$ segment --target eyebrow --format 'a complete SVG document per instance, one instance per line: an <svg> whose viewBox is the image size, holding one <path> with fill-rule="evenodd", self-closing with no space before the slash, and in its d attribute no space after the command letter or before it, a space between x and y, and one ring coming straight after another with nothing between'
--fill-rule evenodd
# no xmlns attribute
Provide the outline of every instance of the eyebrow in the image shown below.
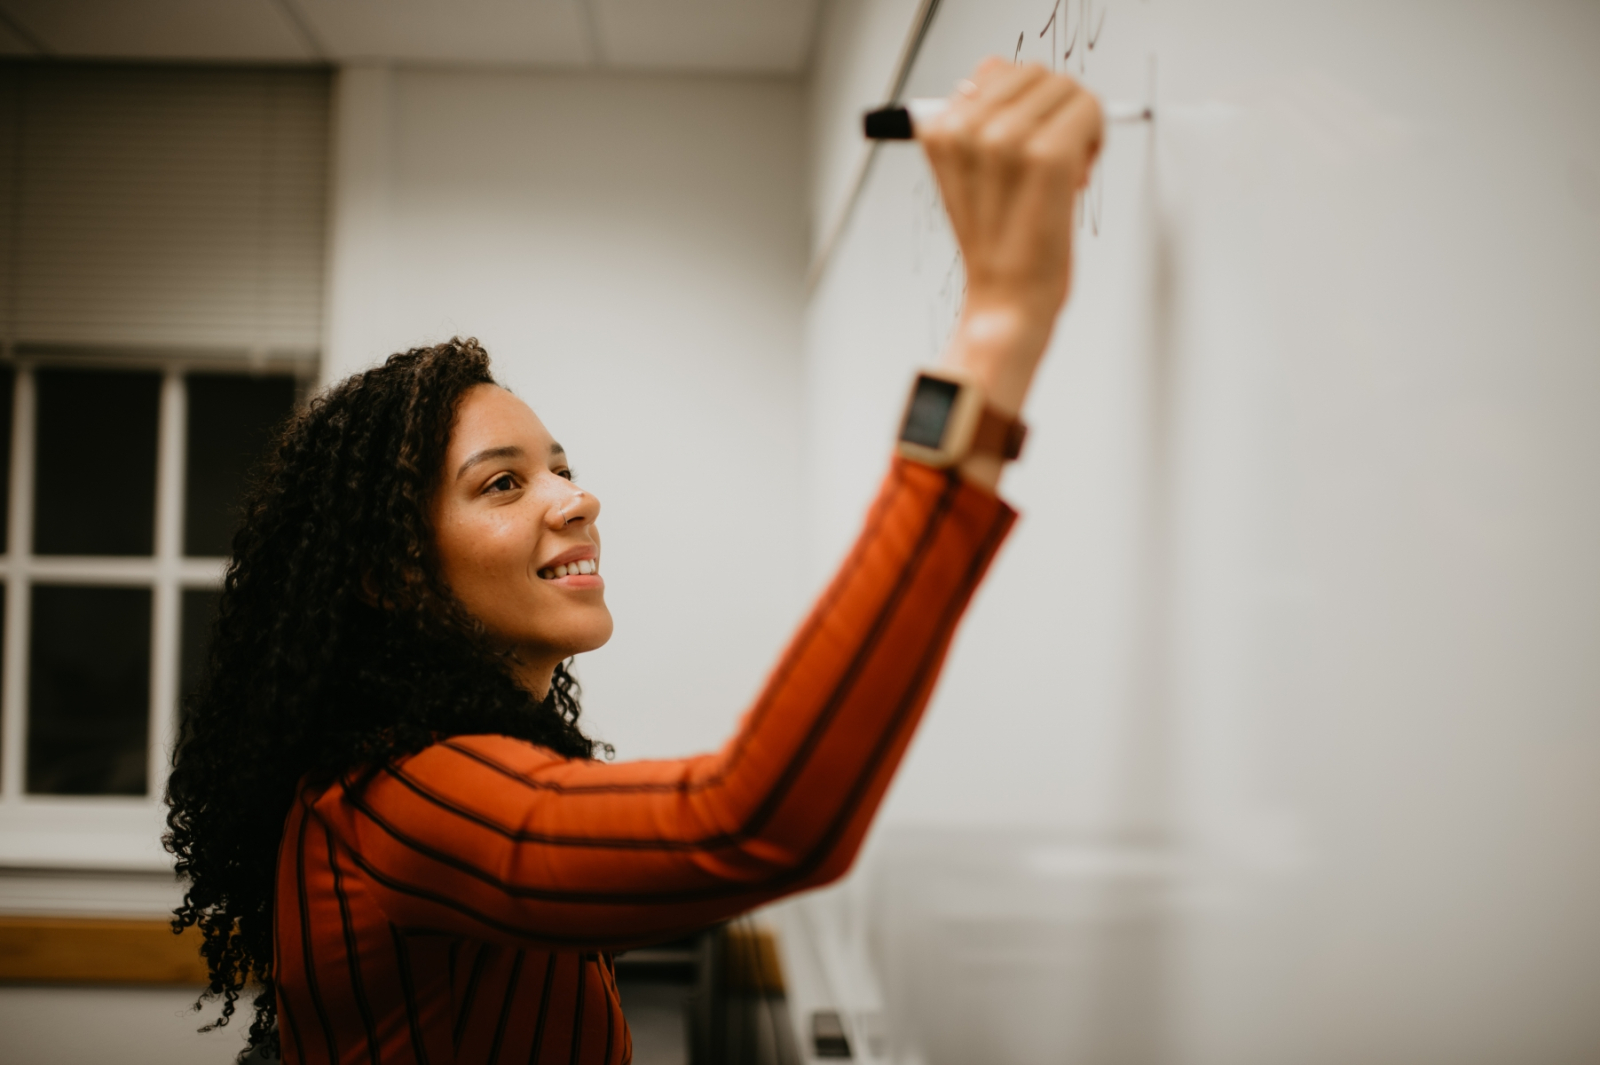
<svg viewBox="0 0 1600 1065"><path fill-rule="evenodd" d="M481 450L471 455L459 468L456 477L457 481L466 474L468 470L480 463L496 459L509 458L522 458L525 454L522 448L515 446L502 446Z"/></svg>
<svg viewBox="0 0 1600 1065"><path fill-rule="evenodd" d="M471 455L459 468L456 477L457 481L467 473L469 469L483 462L504 458L523 458L526 453L521 447L508 445L481 450ZM550 456L566 456L565 448L558 442L552 442L550 449Z"/></svg>

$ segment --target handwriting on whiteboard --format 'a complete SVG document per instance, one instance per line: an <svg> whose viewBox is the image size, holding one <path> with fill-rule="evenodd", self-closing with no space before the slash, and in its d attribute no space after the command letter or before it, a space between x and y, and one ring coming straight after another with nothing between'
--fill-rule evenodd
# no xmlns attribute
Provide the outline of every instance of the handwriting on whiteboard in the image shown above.
<svg viewBox="0 0 1600 1065"><path fill-rule="evenodd" d="M1045 61L1052 71L1074 73L1081 78L1090 72L1090 56L1100 45L1110 7L1105 0L1053 0L1041 25L1034 36L1041 46L1048 37L1049 47ZM1086 223L1092 236L1098 236L1102 219L1103 187L1097 169L1078 201L1078 223L1081 230ZM1036 61L1035 49L1027 49L1029 33L1025 30L1019 33L1013 56L1013 62Z"/></svg>
<svg viewBox="0 0 1600 1065"><path fill-rule="evenodd" d="M929 351L936 353L945 347L958 319L966 291L965 274L958 247L951 232L933 174L924 170L915 181L913 200L914 221L913 270L928 277L933 289L929 307ZM1032 26L1019 28L1012 50L1014 63L1037 62L1058 73L1069 73L1083 80L1093 74L1096 50L1101 50L1111 5L1110 0L1050 0ZM1103 216L1104 192L1098 167L1077 202L1077 225L1098 238ZM1111 19L1115 39L1117 19Z"/></svg>
<svg viewBox="0 0 1600 1065"><path fill-rule="evenodd" d="M1054 0L1047 19L1037 35L1041 42L1047 33L1050 38L1049 65L1053 71L1071 70L1073 57L1076 53L1079 74L1087 73L1088 54L1098 46L1108 10L1103 0L1097 15L1092 0ZM1021 62L1023 49L1028 35L1026 30L1019 33L1013 57L1013 62ZM1078 12L1076 21L1071 17L1075 6Z"/></svg>

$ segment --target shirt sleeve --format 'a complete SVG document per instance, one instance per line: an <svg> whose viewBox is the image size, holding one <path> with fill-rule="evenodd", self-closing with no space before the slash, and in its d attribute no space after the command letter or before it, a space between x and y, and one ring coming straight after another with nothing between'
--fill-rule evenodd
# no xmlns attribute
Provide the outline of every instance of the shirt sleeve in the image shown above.
<svg viewBox="0 0 1600 1065"><path fill-rule="evenodd" d="M338 785L306 800L337 843L362 886L397 925L553 949L618 949L697 929L788 893L827 882L846 871L924 710L958 621L1016 515L1003 501L955 475L895 460L852 550L786 649L733 738L719 752L686 759L611 763L563 758L530 743L499 736L462 736L441 742L375 775L361 788Z"/></svg>

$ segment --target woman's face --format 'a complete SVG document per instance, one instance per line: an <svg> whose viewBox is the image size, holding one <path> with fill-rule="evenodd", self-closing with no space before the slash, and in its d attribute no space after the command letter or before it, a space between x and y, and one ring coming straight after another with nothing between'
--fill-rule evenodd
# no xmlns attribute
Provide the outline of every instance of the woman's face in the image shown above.
<svg viewBox="0 0 1600 1065"><path fill-rule="evenodd" d="M456 596L486 627L492 637L515 649L522 683L542 697L556 665L569 656L601 647L610 637L613 626L599 573L600 541L595 522L601 507L597 498L574 485L565 453L527 404L498 386L477 385L463 395L450 440L432 514L442 574Z"/></svg>

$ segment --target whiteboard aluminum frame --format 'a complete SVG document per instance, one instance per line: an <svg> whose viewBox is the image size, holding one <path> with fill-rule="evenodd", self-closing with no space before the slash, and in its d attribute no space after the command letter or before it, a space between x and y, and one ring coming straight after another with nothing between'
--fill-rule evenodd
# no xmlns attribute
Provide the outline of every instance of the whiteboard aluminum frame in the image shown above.
<svg viewBox="0 0 1600 1065"><path fill-rule="evenodd" d="M825 230L825 234L808 268L805 283L807 297L813 294L843 234L867 180L882 142L870 141L860 157L843 201ZM893 71L885 96L886 103L899 103L925 38L942 0L921 0Z"/></svg>

